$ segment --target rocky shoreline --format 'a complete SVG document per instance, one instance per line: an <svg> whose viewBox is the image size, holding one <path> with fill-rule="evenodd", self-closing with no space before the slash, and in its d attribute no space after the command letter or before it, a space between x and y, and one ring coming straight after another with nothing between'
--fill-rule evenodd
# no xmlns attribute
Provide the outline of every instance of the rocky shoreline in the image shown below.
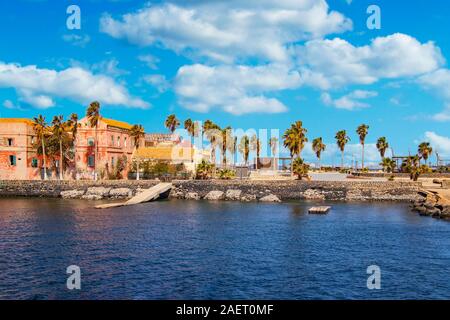
<svg viewBox="0 0 450 320"><path fill-rule="evenodd" d="M413 203L411 207L413 211L417 212L422 216L429 216L440 219L450 220L450 201L441 196L439 192L427 191L422 191L418 193L420 194L421 198Z"/></svg>
<svg viewBox="0 0 450 320"><path fill-rule="evenodd" d="M322 200L345 201L419 201L421 197L417 194L421 189L421 183L398 181L389 182L371 181L260 181L238 180L207 180L203 181L191 180L172 181L173 186L169 198L197 200L203 199L208 200L219 200L248 202L252 201L275 202L294 200ZM160 182L155 180L135 181L126 181L0 181L0 196L47 197L73 199L100 200L128 199L142 191L155 185Z"/></svg>

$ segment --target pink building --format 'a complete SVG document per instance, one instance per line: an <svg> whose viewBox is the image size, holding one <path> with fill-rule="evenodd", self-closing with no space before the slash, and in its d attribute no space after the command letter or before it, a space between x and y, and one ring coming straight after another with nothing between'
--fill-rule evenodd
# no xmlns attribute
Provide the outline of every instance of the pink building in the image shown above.
<svg viewBox="0 0 450 320"><path fill-rule="evenodd" d="M42 167L42 157L38 157L36 150L33 146L36 139L31 120L18 118L0 118L0 180L36 180L41 179L40 167Z"/></svg>
<svg viewBox="0 0 450 320"><path fill-rule="evenodd" d="M125 122L105 118L101 118L97 126L98 148L98 160L95 159L95 150L96 136L95 129L90 126L87 118L80 119L80 127L78 131L75 150L77 174L79 178L86 179L92 179L94 176L95 163L97 162L96 172L101 176L98 178L104 178L108 173L113 171L121 157L125 157L127 161L126 168L121 175L126 179L128 173L128 169L131 162L134 150L134 143L133 139L130 135L131 125Z"/></svg>

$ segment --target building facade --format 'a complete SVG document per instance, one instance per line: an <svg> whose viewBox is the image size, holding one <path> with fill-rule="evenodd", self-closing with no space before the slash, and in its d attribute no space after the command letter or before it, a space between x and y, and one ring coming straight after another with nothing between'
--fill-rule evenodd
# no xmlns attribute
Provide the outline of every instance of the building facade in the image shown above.
<svg viewBox="0 0 450 320"><path fill-rule="evenodd" d="M131 163L135 147L131 132L132 125L125 122L104 118L100 119L96 129L90 126L88 119L85 117L79 121L80 125L78 131L75 145L76 175L79 179L93 179L96 171L99 176L98 178L107 178L108 173L113 172L121 159L126 159L126 166L122 173L123 178L127 177L129 165ZM98 146L98 159L95 159L96 149L96 143Z"/></svg>
<svg viewBox="0 0 450 320"><path fill-rule="evenodd" d="M0 118L0 180L37 180L41 178L42 157L38 156L34 145L36 141L36 137L33 128L31 119L11 118Z"/></svg>

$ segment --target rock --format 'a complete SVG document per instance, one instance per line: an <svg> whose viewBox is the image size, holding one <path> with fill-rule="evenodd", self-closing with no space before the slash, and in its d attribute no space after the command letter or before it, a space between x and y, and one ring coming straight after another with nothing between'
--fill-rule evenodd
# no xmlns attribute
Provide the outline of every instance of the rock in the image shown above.
<svg viewBox="0 0 450 320"><path fill-rule="evenodd" d="M170 193L169 197L171 198L178 199L184 199L185 197L184 192L182 190L175 188L173 188Z"/></svg>
<svg viewBox="0 0 450 320"><path fill-rule="evenodd" d="M428 209L427 211L428 215L432 216L433 217L439 217L441 214L441 210L440 210L437 208L431 208L433 209Z"/></svg>
<svg viewBox="0 0 450 320"><path fill-rule="evenodd" d="M215 191L210 191L204 198L204 199L209 200L222 200L224 197L224 193L223 191L213 190Z"/></svg>
<svg viewBox="0 0 450 320"><path fill-rule="evenodd" d="M307 189L303 194L303 197L304 195L305 199L318 200L324 200L326 196L319 191L314 189Z"/></svg>
<svg viewBox="0 0 450 320"><path fill-rule="evenodd" d="M185 195L185 199L192 200L200 200L200 198L201 198L199 194L194 192L189 192Z"/></svg>
<svg viewBox="0 0 450 320"><path fill-rule="evenodd" d="M62 198L67 199L75 199L80 198L84 195L85 191L83 190L70 190L66 191L62 191L60 194Z"/></svg>
<svg viewBox="0 0 450 320"><path fill-rule="evenodd" d="M132 196L132 190L128 188L117 188L115 189L111 189L109 192L109 196L112 198L131 198Z"/></svg>
<svg viewBox="0 0 450 320"><path fill-rule="evenodd" d="M241 190L237 190L229 189L231 190L227 190L225 196L226 200L228 200L235 201L240 200L242 192Z"/></svg>
<svg viewBox="0 0 450 320"><path fill-rule="evenodd" d="M240 198L241 201L244 202L249 202L256 201L257 199L256 195L254 195L248 194L250 195L245 195Z"/></svg>
<svg viewBox="0 0 450 320"><path fill-rule="evenodd" d="M87 194L82 196L82 199L87 200L102 200L103 198L103 196L91 194L89 195Z"/></svg>
<svg viewBox="0 0 450 320"><path fill-rule="evenodd" d="M91 195L103 197L108 196L111 189L112 188L100 187L89 187L86 193L87 196Z"/></svg>
<svg viewBox="0 0 450 320"><path fill-rule="evenodd" d="M272 194L268 195L259 199L259 201L264 202L281 202L281 200L275 195Z"/></svg>

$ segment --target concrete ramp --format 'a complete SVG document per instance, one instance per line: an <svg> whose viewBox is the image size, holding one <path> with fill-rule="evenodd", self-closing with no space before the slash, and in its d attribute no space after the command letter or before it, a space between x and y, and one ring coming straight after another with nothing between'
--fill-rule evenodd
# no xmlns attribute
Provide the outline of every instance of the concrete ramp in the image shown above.
<svg viewBox="0 0 450 320"><path fill-rule="evenodd" d="M94 208L100 209L104 209L116 207L126 206L138 204L156 200L162 195L170 191L172 187L172 183L160 183L144 191L125 202L119 203L112 203L99 205Z"/></svg>

